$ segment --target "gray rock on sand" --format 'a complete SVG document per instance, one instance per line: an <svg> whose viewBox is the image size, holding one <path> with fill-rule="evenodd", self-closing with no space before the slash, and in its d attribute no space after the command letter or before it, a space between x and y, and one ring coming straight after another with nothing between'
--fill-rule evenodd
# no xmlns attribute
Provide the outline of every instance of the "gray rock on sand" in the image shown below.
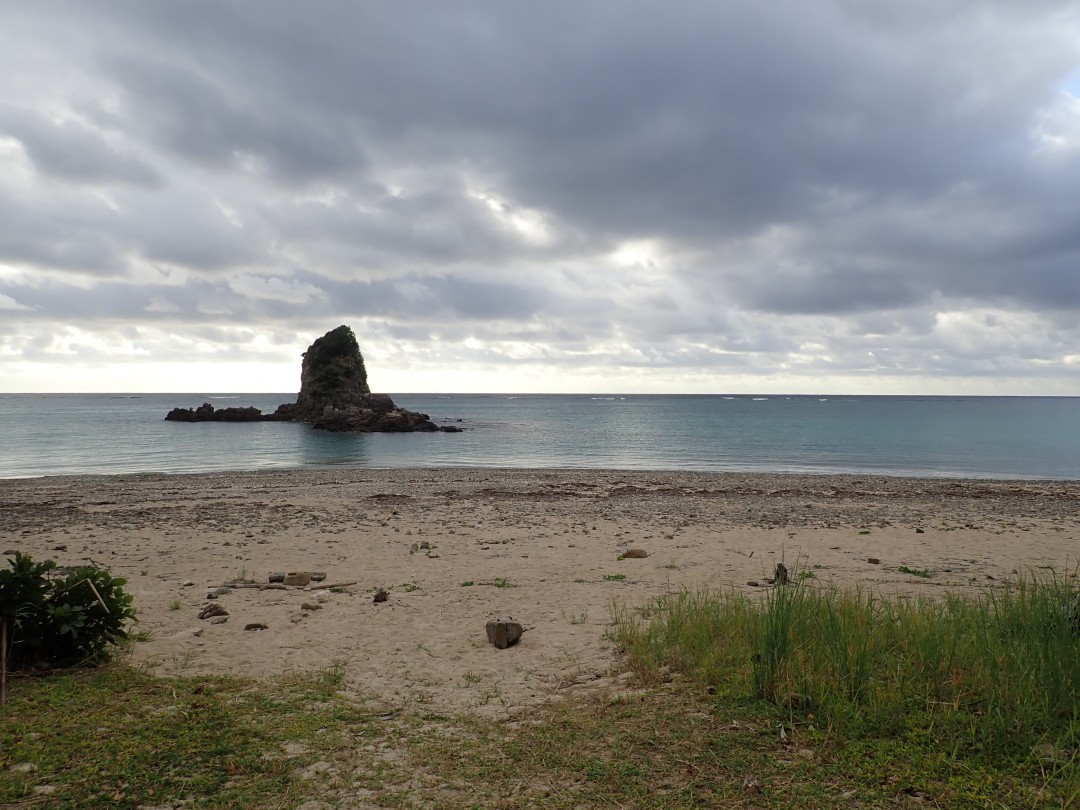
<svg viewBox="0 0 1080 810"><path fill-rule="evenodd" d="M509 616L502 616L489 620L486 624L486 632L488 641L499 649L505 649L515 644L521 637L524 631L522 624Z"/></svg>

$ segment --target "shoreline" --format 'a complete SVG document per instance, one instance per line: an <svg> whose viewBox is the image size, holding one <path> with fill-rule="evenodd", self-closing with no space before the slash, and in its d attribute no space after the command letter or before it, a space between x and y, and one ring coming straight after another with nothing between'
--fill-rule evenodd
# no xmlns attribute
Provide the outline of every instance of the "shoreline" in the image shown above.
<svg viewBox="0 0 1080 810"><path fill-rule="evenodd" d="M670 589L710 587L760 594L781 559L808 587L863 587L883 593L936 596L947 591L995 587L1005 578L1049 565L1062 575L1075 574L1080 543L1080 481L912 478L865 475L453 467L449 468L336 468L0 479L0 552L17 550L67 566L94 562L125 578L150 641L135 645L134 661L162 675L204 673L261 677L344 662L349 690L381 705L430 704L444 710L502 712L610 683L618 658L604 635L613 602L636 608ZM210 588L236 578L265 582L270 571L325 571L327 583L357 581L344 592L316 595L316 590L235 590L216 599L232 615L219 626L197 618ZM523 623L527 630L517 646L499 651L485 641L485 620L507 613ZM388 601L375 605L371 594L381 586L391 592ZM645 549L646 559L617 559L630 548ZM267 630L244 631L248 623L266 623Z"/></svg>

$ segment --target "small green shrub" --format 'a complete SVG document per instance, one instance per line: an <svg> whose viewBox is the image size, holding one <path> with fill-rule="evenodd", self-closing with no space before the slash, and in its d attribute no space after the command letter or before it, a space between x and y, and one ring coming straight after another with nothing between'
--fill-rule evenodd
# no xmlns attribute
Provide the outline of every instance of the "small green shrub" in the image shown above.
<svg viewBox="0 0 1080 810"><path fill-rule="evenodd" d="M930 573L928 569L919 569L911 568L905 565L902 565L897 568L898 573L903 573L922 578L930 578Z"/></svg>
<svg viewBox="0 0 1080 810"><path fill-rule="evenodd" d="M0 571L0 621L6 625L8 648L8 668L15 670L41 665L61 667L97 662L107 657L108 648L128 638L128 623L136 618L131 598L123 589L126 580L114 577L105 570L90 566L69 569L57 576L57 567L52 560L39 563L17 552L8 570Z"/></svg>

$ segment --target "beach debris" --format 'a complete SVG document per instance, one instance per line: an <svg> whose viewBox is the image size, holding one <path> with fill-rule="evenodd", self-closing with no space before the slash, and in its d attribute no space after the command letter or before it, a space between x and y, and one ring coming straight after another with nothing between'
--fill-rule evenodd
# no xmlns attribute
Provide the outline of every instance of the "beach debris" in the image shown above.
<svg viewBox="0 0 1080 810"><path fill-rule="evenodd" d="M244 628L245 631L256 631L265 630L269 629L267 624L260 622L253 622L251 623L247 623Z"/></svg>
<svg viewBox="0 0 1080 810"><path fill-rule="evenodd" d="M283 584L287 586L307 586L311 581L311 576L310 572L289 572L284 576Z"/></svg>
<svg viewBox="0 0 1080 810"><path fill-rule="evenodd" d="M268 576L268 583L284 583L286 575L286 573L281 571L277 571L273 572L270 572Z"/></svg>
<svg viewBox="0 0 1080 810"><path fill-rule="evenodd" d="M486 624L486 632L488 641L499 649L506 649L516 643L521 637L524 631L523 627L520 622L515 621L511 616L502 616L489 620Z"/></svg>
<svg viewBox="0 0 1080 810"><path fill-rule="evenodd" d="M229 613L226 609L219 604L215 603L204 606L198 615L198 619L204 619L223 616L227 617Z"/></svg>
<svg viewBox="0 0 1080 810"><path fill-rule="evenodd" d="M386 602L389 598L389 592L384 588L379 587L376 591L373 599L373 603L379 603Z"/></svg>
<svg viewBox="0 0 1080 810"><path fill-rule="evenodd" d="M867 557L866 559L867 563L871 564L876 565L880 564L880 559L875 557Z"/></svg>
<svg viewBox="0 0 1080 810"><path fill-rule="evenodd" d="M209 590L206 597L208 599L214 599L232 592L232 588L225 586L221 586Z"/></svg>
<svg viewBox="0 0 1080 810"><path fill-rule="evenodd" d="M322 609L322 605L318 603L304 602L301 606L301 610L313 611Z"/></svg>
<svg viewBox="0 0 1080 810"><path fill-rule="evenodd" d="M358 581L355 580L349 581L333 583L322 585L323 589L320 593L325 593L329 591L342 590L351 586L358 584Z"/></svg>
<svg viewBox="0 0 1080 810"><path fill-rule="evenodd" d="M625 551L619 555L618 559L635 559L646 558L649 556L646 550L638 548L633 548Z"/></svg>

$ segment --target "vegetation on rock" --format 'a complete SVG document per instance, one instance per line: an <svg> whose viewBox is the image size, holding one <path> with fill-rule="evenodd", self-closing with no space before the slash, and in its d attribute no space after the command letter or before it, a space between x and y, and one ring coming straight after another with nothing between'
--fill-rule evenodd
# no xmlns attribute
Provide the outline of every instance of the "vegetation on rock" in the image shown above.
<svg viewBox="0 0 1080 810"><path fill-rule="evenodd" d="M362 395L370 393L364 361L354 334L350 327L342 325L315 340L303 356L301 398L307 398L313 401L341 401L352 402Z"/></svg>

